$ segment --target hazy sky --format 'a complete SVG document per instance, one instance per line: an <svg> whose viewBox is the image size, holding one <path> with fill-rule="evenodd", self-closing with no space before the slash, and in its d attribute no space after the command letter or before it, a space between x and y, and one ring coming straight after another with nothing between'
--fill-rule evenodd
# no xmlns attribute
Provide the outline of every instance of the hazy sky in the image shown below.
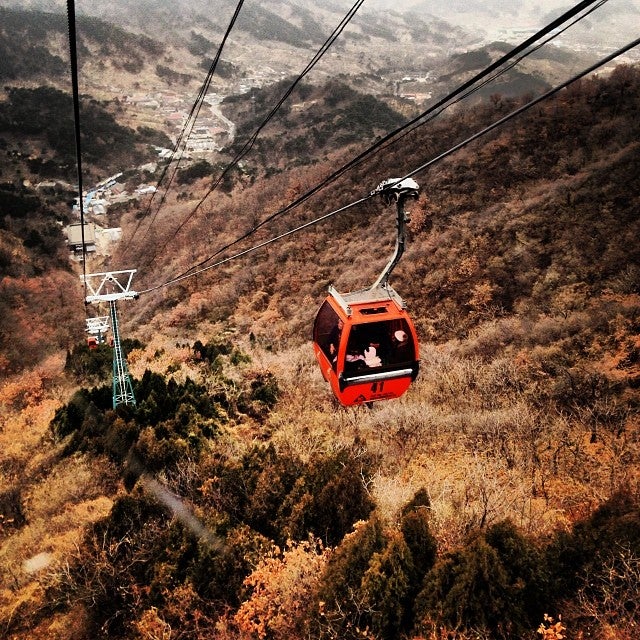
<svg viewBox="0 0 640 640"><path fill-rule="evenodd" d="M465 30L483 40L503 39L509 41L510 32L529 30L533 32L561 13L578 4L578 0L366 0L359 12L373 11L393 11L414 10L441 18ZM595 46L599 49L613 49L629 42L640 35L640 0L609 0L581 24L584 42L580 30L573 29L571 45ZM238 0L133 0L129 0L132 7L140 5L157 6L168 5L176 9L188 10L191 5L197 11L206 12L217 6L232 8ZM353 4L354 0L245 0L245 6L258 3L267 8L287 4L293 7L322 4L347 11ZM0 6L11 6L23 8L38 8L66 12L66 0L0 0ZM96 9L101 6L93 0L76 0L76 12L96 15ZM127 0L114 0L113 5L127 6ZM107 18L108 12L98 10L97 14ZM510 41L519 39L515 35Z"/></svg>
<svg viewBox="0 0 640 640"><path fill-rule="evenodd" d="M495 40L505 40L512 43L520 41L521 37L517 32L536 31L553 19L578 4L578 0L539 0L533 1L515 0L366 0L365 6L382 8L386 6L393 7L397 10L416 8L431 13L467 30L486 41ZM573 48L599 53L612 51L640 37L640 0L609 0L557 39L557 43ZM640 60L640 51L637 46L629 55L630 60Z"/></svg>
<svg viewBox="0 0 640 640"><path fill-rule="evenodd" d="M537 28L546 23L550 15L559 15L577 4L579 0L536 0L535 2L522 0L366 0L363 7L396 10L418 9L445 19L455 24L471 28L476 25L480 28ZM594 21L599 21L603 15L608 22L619 19L621 28L635 30L636 36L640 34L640 0L609 0L594 13Z"/></svg>

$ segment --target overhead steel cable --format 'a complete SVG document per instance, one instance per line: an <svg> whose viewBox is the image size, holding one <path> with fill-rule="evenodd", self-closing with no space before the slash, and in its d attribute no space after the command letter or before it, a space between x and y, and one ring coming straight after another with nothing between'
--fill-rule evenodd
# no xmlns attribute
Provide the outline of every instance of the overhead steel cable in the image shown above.
<svg viewBox="0 0 640 640"><path fill-rule="evenodd" d="M182 150L160 201L144 235L143 240L148 233L166 199L167 194L177 172L187 140L190 135L210 86L224 47L240 13L245 0L239 0L233 15L202 85L187 117L169 158L158 181L156 191L159 189L178 151ZM145 218L149 214L156 192L154 192L151 197L144 213L141 217L124 249L127 250ZM185 145L182 144L186 134Z"/></svg>
<svg viewBox="0 0 640 640"><path fill-rule="evenodd" d="M350 170L381 149L395 143L407 129L415 130L438 115L445 109L464 97L475 91L474 85L494 72L515 57L521 54L521 60L540 47L535 47L530 51L526 51L534 44L554 31L592 5L597 5L568 26L572 25L609 0L583 0L521 43L477 74L408 122L386 135L341 167L336 170L311 189L300 196L286 206L270 215L252 228L231 242L221 247L213 254L194 265L185 273L203 266L225 251L246 239L273 220L297 207ZM554 34L542 44L546 44L560 34ZM459 100L452 100L460 95ZM504 72L500 71L494 78ZM492 80L487 80L481 86ZM429 119L424 119L431 115Z"/></svg>
<svg viewBox="0 0 640 640"><path fill-rule="evenodd" d="M80 119L80 107L78 73L78 64L77 51L75 5L74 0L67 0L68 29L73 103L75 147L78 182L78 202L80 217L82 252L82 265L85 299L87 294L86 271L86 255L84 209L83 202L82 161L81 142Z"/></svg>
<svg viewBox="0 0 640 640"><path fill-rule="evenodd" d="M316 53L304 69L287 89L275 105L240 150L225 168L189 214L165 242L160 249L156 250L150 260L144 263L143 267L151 264L157 256L163 252L169 244L193 217L206 200L221 183L228 174L253 147L263 129L273 118L298 85L304 78L317 64L341 34L363 4L365 0L357 0Z"/></svg>
<svg viewBox="0 0 640 640"><path fill-rule="evenodd" d="M612 61L621 55L640 44L640 37L597 62L568 80L535 98L506 116L486 127L481 131L473 135L436 157L420 166L398 179L399 180L410 178L423 171L430 166L466 146L480 137L490 132L526 111L541 102L551 97L574 82L579 80Z"/></svg>
<svg viewBox="0 0 640 640"><path fill-rule="evenodd" d="M504 117L491 124L442 153L414 169L396 180L400 182L414 176L504 124L525 112L541 102L548 99L575 82L592 73L640 44L640 37L632 42L603 58L586 69L541 95L533 99ZM152 292L192 277L246 255L286 237L324 221L377 195L374 191L366 196L322 216L247 249L198 270L184 273L153 287L140 291L140 295Z"/></svg>
<svg viewBox="0 0 640 640"><path fill-rule="evenodd" d="M452 100L448 102L436 111L428 114L429 117L418 122L413 121L396 130L397 135L392 140L382 141L373 148L371 153L378 153L397 143L420 127L434 119L447 109L463 100L493 82L502 75L516 66L526 58L536 52L589 15L610 0L598 0L596 5L589 8L589 10L575 18L576 19L551 35L545 40L526 50L506 66L487 77L477 85L472 87ZM359 165L363 161L358 161L355 166ZM422 116L427 116L426 112Z"/></svg>
<svg viewBox="0 0 640 640"><path fill-rule="evenodd" d="M160 285L138 292L139 295L148 293L178 282L224 264L248 254L311 226L317 224L368 200L372 196L368 195L360 199L322 216L306 223L296 228L285 232L277 236L238 253L223 259L216 263L203 268L200 271L183 274L172 279Z"/></svg>

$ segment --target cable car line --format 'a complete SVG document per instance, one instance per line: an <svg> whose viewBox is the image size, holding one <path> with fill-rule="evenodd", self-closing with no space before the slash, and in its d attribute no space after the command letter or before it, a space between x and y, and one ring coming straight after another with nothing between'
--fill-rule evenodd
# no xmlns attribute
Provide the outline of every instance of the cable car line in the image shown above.
<svg viewBox="0 0 640 640"><path fill-rule="evenodd" d="M575 6L509 52L498 59L466 82L405 124L389 133L328 177L327 181L332 181L350 169L360 164L370 155L387 148L408 134L432 120L447 109L496 79L515 66L524 59L547 44L609 0L586 0ZM548 39L529 49L536 41L552 32L569 19L573 18L589 5L597 1L596 6L592 7L585 13L556 33L552 33ZM499 68L519 53L523 54L503 69ZM483 82L476 86L472 86L484 77ZM495 71L494 75L484 78Z"/></svg>
<svg viewBox="0 0 640 640"><path fill-rule="evenodd" d="M223 252L244 240L273 220L300 205L348 171L363 162L371 155L393 144L406 135L405 131L411 132L432 120L445 110L479 89L487 83L494 80L529 55L552 40L609 0L583 0L510 51L413 119L386 135L341 167L336 170L311 189L300 196L283 208L275 212L231 242L221 247L214 253L191 267L185 273L203 266ZM557 33L553 34L541 44L527 51L537 40L548 35L564 23L573 18L594 3L597 4ZM503 70L499 68L518 54L522 54L517 60ZM500 70L477 87L472 86L496 70ZM431 115L427 120L423 119Z"/></svg>
<svg viewBox="0 0 640 640"><path fill-rule="evenodd" d="M527 50L505 67L497 71L492 75L486 78L479 84L469 89L451 101L444 104L438 110L431 113L425 112L417 118L420 120L428 114L430 116L422 121L416 122L416 119L393 132L389 135L396 136L391 140L381 140L372 153L378 153L395 144L421 127L434 119L447 109L468 97L494 81L505 73L513 68L526 58L537 51L569 29L610 0L599 0L598 4L592 7L586 12L578 17L559 31L551 35L545 40L530 49ZM359 165L362 161L355 162L355 166ZM432 107L427 111L431 112Z"/></svg>
<svg viewBox="0 0 640 640"><path fill-rule="evenodd" d="M374 194L372 193L360 199L297 227L256 245L201 269L197 271L179 275L162 284L139 291L138 295L149 293L160 289L171 284L175 284L181 281L232 261L278 241L286 237L317 224L364 202L371 198Z"/></svg>
<svg viewBox="0 0 640 640"><path fill-rule="evenodd" d="M402 130L411 125L414 124L428 113L441 106L446 102L482 77L483 77L512 57L518 52L523 50L542 35L548 33L555 28L569 17L575 16L580 11L594 2L592 1L584 0L562 16L551 23L546 27L510 52L488 67L482 72L450 94L438 103L403 127L387 136L379 141L368 150L349 163L326 179L315 188L304 194L295 201L283 209L273 214L256 226L246 234L217 252L206 260L190 268L188 272L182 275L187 276L193 269L205 264L222 251L252 234L259 228L283 213L290 210L303 202L319 190L328 184L361 159ZM179 279L183 279L180 275L161 286L179 281ZM450 152L446 152L440 155L438 159L445 157ZM317 220L319 222L334 213ZM304 225L295 231L300 230L309 225ZM461 147L456 146L451 152ZM245 252L241 252L237 257L240 255L245 255ZM211 266L219 266L219 263L217 263ZM201 271L189 274L195 275ZM408 175L416 175L414 172ZM289 231L284 235L289 235ZM264 242L262 244L258 246L264 246ZM160 287L154 287L152 290ZM601 1L598 6L603 3Z"/></svg>
<svg viewBox="0 0 640 640"><path fill-rule="evenodd" d="M601 59L597 62L548 91L491 124L442 153L426 162L399 178L394 178L392 185L397 184L414 176L504 124L545 100L553 96L573 83L579 80L632 49L640 45L640 37ZM286 237L320 223L377 195L377 191L372 191L367 195L340 208L312 220L261 243L223 259L213 264L194 271L189 270L158 285L139 291L139 295L149 293L192 277L246 255Z"/></svg>
<svg viewBox="0 0 640 640"><path fill-rule="evenodd" d="M194 126L209 88L223 49L240 13L244 0L239 0L231 20L216 53L194 103L178 137L170 156L157 183L157 189L152 195L143 214L140 218L130 238L125 246L124 251L128 249L142 223L150 211L156 193L159 189L173 161L177 151L182 147L178 161L175 166L160 201L144 235L143 240L148 234L161 208L165 201L170 187L174 179L184 152L183 139L185 145Z"/></svg>
<svg viewBox="0 0 640 640"><path fill-rule="evenodd" d="M81 152L80 109L78 74L78 64L76 34L75 4L73 0L67 0L67 10L71 75L73 102L75 147L77 167L78 185L78 202L80 217L82 252L82 266L85 284L84 287L85 299L87 294L86 275L86 260L87 254L85 240L85 229L83 199L83 192Z"/></svg>
<svg viewBox="0 0 640 640"><path fill-rule="evenodd" d="M566 87L640 44L637 39L476 133L401 177L386 180L366 196L277 236L199 270L187 272L160 285L138 292L128 289L120 293L102 293L93 297L98 301L109 299L115 342L114 354L121 352L116 313L116 299L139 296L183 280L250 253L325 220L359 204L380 193L389 203L393 194L398 205L398 238L394 256L371 288L347 294L340 294L332 287L316 318L313 333L314 350L324 378L329 381L336 398L347 406L400 397L419 373L419 347L416 332L402 300L388 284L388 276L399 260L404 248L405 198L418 196L418 186L411 177L554 95ZM68 0L70 52L74 101L74 114L79 181L79 201L83 249L83 280L85 287L85 306L89 299L87 295L88 277L104 276L103 282L119 283L112 273L87 275L82 200L82 182L77 59L75 28L75 8L72 0ZM114 375L113 406L136 403L124 356L114 356ZM160 206L177 171L176 166ZM148 228L148 233L158 213L159 207ZM337 329L336 342L329 342ZM129 284L135 270L129 270ZM123 366L116 371L118 360ZM202 204L211 191L197 205Z"/></svg>
<svg viewBox="0 0 640 640"><path fill-rule="evenodd" d="M486 127L481 131L471 136L447 151L420 166L403 176L400 180L410 178L424 170L436 162L466 146L480 137L521 114L541 102L551 97L571 84L579 80L612 61L621 55L640 44L640 38L638 38L565 81L548 91L533 99L529 102L497 121Z"/></svg>
<svg viewBox="0 0 640 640"><path fill-rule="evenodd" d="M225 177L249 152L253 147L261 132L276 114L279 109L290 96L296 87L321 59L341 34L363 4L365 0L357 0L331 34L316 53L304 69L287 89L266 117L244 144L242 148L229 163L189 214L165 242L160 249L155 251L151 259L142 266L150 266L158 255L162 254L166 248L193 217L206 200L221 183Z"/></svg>

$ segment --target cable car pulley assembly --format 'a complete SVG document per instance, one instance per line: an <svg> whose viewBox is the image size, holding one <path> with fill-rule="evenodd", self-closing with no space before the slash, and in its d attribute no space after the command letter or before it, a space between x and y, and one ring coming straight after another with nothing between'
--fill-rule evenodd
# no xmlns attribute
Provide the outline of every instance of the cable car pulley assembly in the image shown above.
<svg viewBox="0 0 640 640"><path fill-rule="evenodd" d="M90 317L86 318L86 322L87 326L85 331L88 334L87 339L87 346L91 349L96 349L98 346L107 342L107 333L109 329L109 316L99 316L95 317ZM110 341L110 346L113 346L113 337Z"/></svg>

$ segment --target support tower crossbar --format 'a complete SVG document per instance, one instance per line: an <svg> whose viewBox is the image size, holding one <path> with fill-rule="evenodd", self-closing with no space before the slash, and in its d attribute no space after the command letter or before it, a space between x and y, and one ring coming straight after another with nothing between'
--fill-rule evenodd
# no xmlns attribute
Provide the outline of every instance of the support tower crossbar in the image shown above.
<svg viewBox="0 0 640 640"><path fill-rule="evenodd" d="M116 305L116 301L124 299L134 299L139 296L131 287L132 278L136 270L125 270L100 273L88 274L81 276L89 293L84 300L87 304L92 303L109 302L110 316L113 338L113 408L116 409L120 404L131 405L136 404L133 388L121 342Z"/></svg>
<svg viewBox="0 0 640 640"><path fill-rule="evenodd" d="M91 335L104 335L108 331L109 327L109 316L102 316L98 317L94 317L88 318L86 320L87 327L85 331Z"/></svg>
<svg viewBox="0 0 640 640"><path fill-rule="evenodd" d="M109 302L113 300L138 298L137 292L131 289L131 284L133 275L137 270L122 270L120 271L114 271L82 275L81 278L85 284L89 293L85 299L87 303L105 302Z"/></svg>

